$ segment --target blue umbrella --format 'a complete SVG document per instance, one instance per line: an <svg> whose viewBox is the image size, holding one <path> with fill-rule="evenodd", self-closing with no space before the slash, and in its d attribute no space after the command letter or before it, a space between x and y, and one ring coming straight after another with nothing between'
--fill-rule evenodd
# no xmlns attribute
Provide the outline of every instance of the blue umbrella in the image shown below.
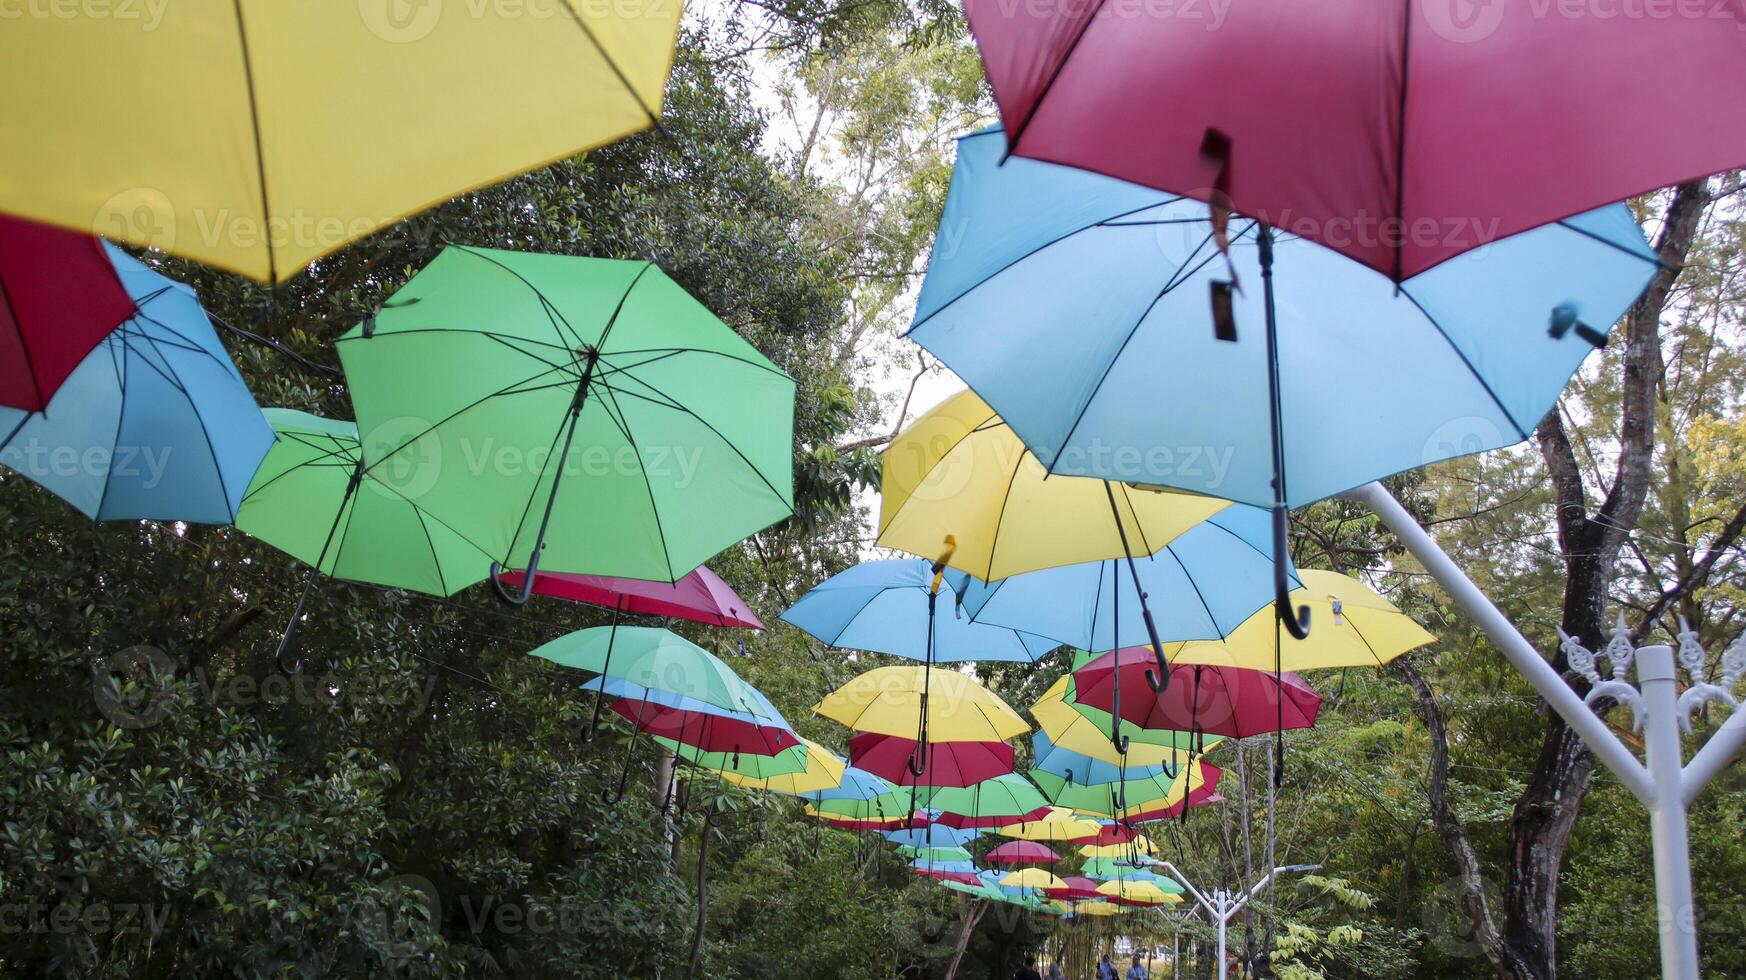
<svg viewBox="0 0 1746 980"><path fill-rule="evenodd" d="M580 685L581 689L600 693L610 698L643 701L669 708L731 719L751 724L792 728L771 701L761 692L749 685L747 695L756 711L735 711L705 701L662 689L652 689L621 678L602 675Z"/></svg>
<svg viewBox="0 0 1746 980"><path fill-rule="evenodd" d="M984 661L1035 662L1060 644L1008 628L973 621L956 603L963 590L978 581L957 570L945 569L941 579L949 589L950 614L936 611L933 564L924 559L887 559L866 562L850 567L811 589L779 617L831 646L879 652L927 662Z"/></svg>
<svg viewBox="0 0 1746 980"><path fill-rule="evenodd" d="M1276 553L1284 554L1285 511L1388 475L1526 439L1581 362L1637 297L1656 270L1656 257L1623 206L1604 208L1497 241L1400 283L1325 248L1237 215L1230 218L1224 255L1205 204L1078 169L1006 156L1005 134L996 127L962 139L941 223L954 247L934 249L909 335L945 362L1009 424L1051 472L1200 491L1274 510ZM1293 635L1307 632L1307 610L1290 617L1284 576L1275 576L1275 600ZM1409 233L1461 234L1454 224Z"/></svg>
<svg viewBox="0 0 1746 980"><path fill-rule="evenodd" d="M1167 778L1175 778L1175 768L1161 764L1149 766L1118 766L1066 749L1054 746L1045 733L1040 731L1032 735L1034 761L1033 770L1053 774L1071 783L1082 785L1122 782L1130 779L1139 780L1161 775Z"/></svg>
<svg viewBox="0 0 1746 980"><path fill-rule="evenodd" d="M192 289L159 275L112 245L105 248L137 310L90 352L40 413L0 407L0 462L48 489L93 520L173 520L230 525L254 473L274 441L274 433L214 332Z"/></svg>
<svg viewBox="0 0 1746 980"><path fill-rule="evenodd" d="M886 779L850 765L845 770L844 777L837 787L799 794L802 798L815 803L833 799L867 800L894 792L897 787Z"/></svg>
<svg viewBox="0 0 1746 980"><path fill-rule="evenodd" d="M1023 573L990 584L971 579L964 591L962 605L976 622L995 624L1095 652L1109 651L1151 632L1140 597L1146 596L1156 617L1156 634L1170 641L1223 638L1273 598L1268 579L1275 557L1266 511L1237 504L1200 523L1151 556L1121 561L1092 562ZM1160 690L1169 671L1155 647L1160 663L1153 685ZM1297 588L1296 575L1287 569L1288 583Z"/></svg>
<svg viewBox="0 0 1746 980"><path fill-rule="evenodd" d="M888 841L901 846L928 847L960 847L964 846L981 834L981 830L974 828L953 828L935 823L918 829L890 830L880 832Z"/></svg>

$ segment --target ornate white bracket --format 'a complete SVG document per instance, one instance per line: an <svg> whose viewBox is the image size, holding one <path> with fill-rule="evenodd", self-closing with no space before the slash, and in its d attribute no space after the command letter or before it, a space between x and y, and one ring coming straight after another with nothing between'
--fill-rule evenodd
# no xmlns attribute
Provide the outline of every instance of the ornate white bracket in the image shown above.
<svg viewBox="0 0 1746 980"><path fill-rule="evenodd" d="M1692 630L1682 616L1677 658L1688 674L1690 685L1679 699L1681 729L1687 734L1692 732L1692 716L1707 703L1716 702L1725 704L1731 709L1739 709L1739 703L1732 691L1746 671L1746 634L1736 638L1721 656L1719 684L1710 682L1707 653L1698 641L1696 631Z"/></svg>
<svg viewBox="0 0 1746 980"><path fill-rule="evenodd" d="M1644 706L1640 691L1628 681L1636 651L1631 642L1631 634L1621 610L1613 635L1599 655L1586 650L1578 640L1559 629L1561 648L1571 669L1588 679L1592 688L1584 699L1585 704L1592 705L1597 699L1610 698L1631 708L1633 715L1633 730L1640 732L1643 726ZM1604 657L1611 661L1611 679L1603 679L1596 665L1597 657Z"/></svg>

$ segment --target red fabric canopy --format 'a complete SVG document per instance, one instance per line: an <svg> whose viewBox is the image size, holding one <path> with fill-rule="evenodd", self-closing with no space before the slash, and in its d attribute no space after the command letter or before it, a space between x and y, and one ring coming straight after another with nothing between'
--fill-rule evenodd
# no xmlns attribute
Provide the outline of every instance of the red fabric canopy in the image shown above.
<svg viewBox="0 0 1746 980"><path fill-rule="evenodd" d="M948 812L942 812L934 822L956 829L990 829L1040 819L1050 813L1052 808L1046 805L1025 814L1001 816L972 817L967 815Z"/></svg>
<svg viewBox="0 0 1746 980"><path fill-rule="evenodd" d="M1053 863L1062 860L1059 855L1042 843L1023 840L1016 840L1002 844L987 854L986 859L996 863L1012 865L1031 865Z"/></svg>
<svg viewBox="0 0 1746 980"><path fill-rule="evenodd" d="M93 237L0 214L0 405L36 411L43 409L66 378L107 334L134 313L136 306L123 287L101 243Z"/></svg>
<svg viewBox="0 0 1746 980"><path fill-rule="evenodd" d="M1098 891L1099 883L1088 878L1076 876L1062 878L1066 887L1060 888L1045 889L1046 894L1053 898L1069 901L1094 900L1105 897Z"/></svg>
<svg viewBox="0 0 1746 980"><path fill-rule="evenodd" d="M1150 648L1133 646L1092 659L1073 673L1079 703L1107 712L1112 708L1118 673L1122 692L1121 715L1124 720L1145 729L1192 731L1238 738L1280 730L1313 727L1321 700L1300 677L1291 673L1280 675L1253 669L1185 664L1172 665L1169 685L1163 693L1153 693L1144 676L1157 662Z"/></svg>
<svg viewBox="0 0 1746 980"><path fill-rule="evenodd" d="M746 603L717 574L701 566L675 583L657 582L602 576L539 572L534 583L534 594L567 599L636 614L677 618L716 626L762 629L763 625L749 610ZM518 588L524 580L523 571L506 571L499 577L507 587Z"/></svg>
<svg viewBox="0 0 1746 980"><path fill-rule="evenodd" d="M625 698L616 700L611 704L612 710L646 733L668 738L707 752L733 752L751 755L773 755L799 744L794 732L780 726L754 724L743 720L666 706L649 701Z"/></svg>
<svg viewBox="0 0 1746 980"><path fill-rule="evenodd" d="M1204 782L1201 787L1191 790L1185 800L1167 806L1138 811L1125 815L1125 822L1136 824L1174 818L1181 815L1185 807L1191 808L1223 801L1216 791L1216 786L1222 776L1222 769L1201 762Z"/></svg>
<svg viewBox="0 0 1746 980"><path fill-rule="evenodd" d="M875 733L859 733L849 740L849 757L852 765L897 784L907 786L964 787L1014 771L1014 747L1004 742L929 742L925 770L919 780L910 772L909 764L915 756L916 742L912 739Z"/></svg>
<svg viewBox="0 0 1746 980"><path fill-rule="evenodd" d="M1704 4L1698 13L1627 17L1609 8L1456 0L1248 0L1234 4L1178 4L1165 14L1109 0L1013 8L1011 0L966 0L965 6L1013 153L1075 166L1202 199L1222 191L1238 210L1340 251L1399 282L1486 242L1684 180L1746 164L1746 11L1736 2Z"/></svg>

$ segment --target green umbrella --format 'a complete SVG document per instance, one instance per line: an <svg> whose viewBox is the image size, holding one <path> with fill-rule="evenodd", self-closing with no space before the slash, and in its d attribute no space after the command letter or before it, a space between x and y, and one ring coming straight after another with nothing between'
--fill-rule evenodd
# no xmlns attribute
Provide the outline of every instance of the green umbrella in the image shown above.
<svg viewBox="0 0 1746 980"><path fill-rule="evenodd" d="M1048 802L1036 786L1019 773L1008 773L964 787L921 787L916 789L917 805L942 811L939 822L956 827L988 827L1017 821L1047 808Z"/></svg>
<svg viewBox="0 0 1746 980"><path fill-rule="evenodd" d="M806 744L797 744L771 755L760 755L748 752L707 751L671 738L651 735L652 740L674 755L700 768L731 773L753 779L763 779L802 772L807 768L809 750Z"/></svg>
<svg viewBox="0 0 1746 980"><path fill-rule="evenodd" d="M1085 814L1114 819L1120 814L1132 814L1144 811L1151 804L1170 798L1173 792L1180 798L1189 770L1184 769L1173 777L1163 771L1141 776L1130 776L1124 780L1094 783L1074 782L1056 773L1043 770L1032 770L1029 775L1053 804L1070 808Z"/></svg>
<svg viewBox="0 0 1746 980"><path fill-rule="evenodd" d="M512 595L492 576L503 598L520 605L530 598L536 569L674 582L728 546L791 514L794 381L652 264L450 246L390 298L379 312L340 338L338 347L363 432L369 473L438 517L503 565L528 569L520 594Z"/></svg>
<svg viewBox="0 0 1746 980"><path fill-rule="evenodd" d="M939 864L974 861L974 856L964 847L917 847L905 845L897 847L899 855L910 859L916 863Z"/></svg>
<svg viewBox="0 0 1746 980"><path fill-rule="evenodd" d="M1137 882L1148 882L1171 894L1180 894L1184 891L1183 887L1172 879L1142 868L1138 868L1113 858L1092 858L1085 860L1080 873L1084 877L1103 881L1114 880Z"/></svg>
<svg viewBox="0 0 1746 980"><path fill-rule="evenodd" d="M913 815L915 804L913 790L907 787L895 789L891 792L864 799L838 798L818 800L809 804L809 810L816 815L845 820L863 821L907 818Z"/></svg>
<svg viewBox="0 0 1746 980"><path fill-rule="evenodd" d="M964 882L947 880L939 882L942 887L966 893L978 898L989 900L1006 902L1012 901L1012 897L1006 894L996 887L985 883L968 884Z"/></svg>
<svg viewBox="0 0 1746 980"><path fill-rule="evenodd" d="M662 627L593 627L568 634L536 648L531 654L561 665L627 681L648 690L681 696L729 711L751 715L787 727L785 723L763 697L718 657Z"/></svg>
<svg viewBox="0 0 1746 980"><path fill-rule="evenodd" d="M303 593L281 639L278 653L281 669L296 672L283 661L319 573L338 579L402 588L439 596L449 595L484 578L488 559L484 553L406 498L390 490L365 473L356 423L271 407L263 410L277 437L244 495L235 520L238 528L311 566Z"/></svg>

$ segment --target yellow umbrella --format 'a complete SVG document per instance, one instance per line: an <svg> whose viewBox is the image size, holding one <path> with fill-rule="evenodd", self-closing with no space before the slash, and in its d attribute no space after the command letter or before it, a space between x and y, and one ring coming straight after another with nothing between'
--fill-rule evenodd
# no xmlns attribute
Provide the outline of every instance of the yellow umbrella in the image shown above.
<svg viewBox="0 0 1746 980"><path fill-rule="evenodd" d="M1316 627L1305 641L1284 635L1271 605L1253 615L1223 640L1163 644L1170 662L1275 670L1276 641L1281 659L1279 669L1291 671L1384 664L1417 647L1433 642L1437 639L1398 608L1359 580L1327 570L1298 570L1303 587L1292 592L1292 605L1310 606Z"/></svg>
<svg viewBox="0 0 1746 980"><path fill-rule="evenodd" d="M1136 854L1150 855L1157 852L1156 846L1144 835L1137 835L1131 842L1122 844L1100 845L1085 845L1078 849L1079 854L1088 858L1121 858Z"/></svg>
<svg viewBox="0 0 1746 980"><path fill-rule="evenodd" d="M806 748L806 767L800 772L760 778L732 772L723 771L719 774L727 782L744 787L759 789L790 795L816 792L841 786L846 768L845 762L830 751L807 739L796 736Z"/></svg>
<svg viewBox="0 0 1746 980"><path fill-rule="evenodd" d="M1130 777L1125 783L1125 806L1119 806L1115 783L1087 785L1066 784L1054 773L1032 771L1032 778L1048 797L1056 801L1057 805L1070 804L1077 813L1101 819L1135 819L1151 813L1173 807L1204 786L1206 777L1201 760L1197 760L1179 770L1173 779L1163 775L1144 779Z"/></svg>
<svg viewBox="0 0 1746 980"><path fill-rule="evenodd" d="M1072 674L1063 674L1029 710L1054 747L1077 753L1107 764L1143 767L1162 765L1174 766L1188 761L1187 750L1193 745L1204 743L1204 747L1210 747L1220 740L1211 736L1192 737L1188 732L1177 733L1171 744L1131 742L1124 760L1111 743L1107 725L1096 724L1067 700L1068 685L1072 682Z"/></svg>
<svg viewBox="0 0 1746 980"><path fill-rule="evenodd" d="M1122 907L1113 905L1106 901L1098 900L1093 901L1089 900L1075 903L1075 913L1079 915L1104 916L1112 916L1126 914L1128 910Z"/></svg>
<svg viewBox="0 0 1746 980"><path fill-rule="evenodd" d="M978 396L966 390L929 411L898 436L884 452L879 545L934 558L944 535L955 535L959 545L949 564L987 581L1048 567L1153 554L1183 532L1228 506L1225 500L1162 489L1147 489L1083 477L1049 476L1045 466Z"/></svg>
<svg viewBox="0 0 1746 980"><path fill-rule="evenodd" d="M999 884L1011 887L1018 887L1036 890L1063 889L1068 887L1064 881L1055 875L1041 868L1030 867L1011 872L999 879Z"/></svg>
<svg viewBox="0 0 1746 980"><path fill-rule="evenodd" d="M1118 879L1106 882L1099 886L1097 892L1126 902L1151 905L1164 905L1181 903L1182 897L1166 892L1157 885L1148 881L1131 881Z"/></svg>
<svg viewBox="0 0 1746 980"><path fill-rule="evenodd" d="M626 8L577 0L552 0L541 17L527 4L406 3L399 0L180 0L172 3L114 4L107 16L11 18L0 33L0 144L8 148L0 211L162 249L268 282L288 279L316 258L433 204L649 127L659 115L681 14L681 0L646 0Z"/></svg>
<svg viewBox="0 0 1746 980"><path fill-rule="evenodd" d="M996 832L1005 837L1042 842L1068 842L1097 836L1102 828L1096 821L1079 817L1066 807L1052 807L1050 813L1041 819L1003 826Z"/></svg>
<svg viewBox="0 0 1746 980"><path fill-rule="evenodd" d="M946 669L915 666L887 666L861 674L816 704L811 710L855 730L915 739L923 703L927 706L927 742L973 741L978 742L1006 741L1030 731L1029 726L1005 702L964 673Z"/></svg>

